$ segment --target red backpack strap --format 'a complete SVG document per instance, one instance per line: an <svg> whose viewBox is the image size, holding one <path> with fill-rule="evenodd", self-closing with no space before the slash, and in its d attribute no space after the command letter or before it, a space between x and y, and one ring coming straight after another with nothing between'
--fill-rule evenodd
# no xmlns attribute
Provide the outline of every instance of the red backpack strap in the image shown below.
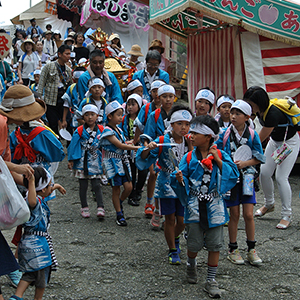
<svg viewBox="0 0 300 300"><path fill-rule="evenodd" d="M151 103L147 103L145 107L145 118L144 123L145 125L148 117L148 113L150 108Z"/></svg>
<svg viewBox="0 0 300 300"><path fill-rule="evenodd" d="M83 131L83 125L82 125L78 127L77 130L78 133L81 138Z"/></svg>
<svg viewBox="0 0 300 300"><path fill-rule="evenodd" d="M124 115L122 119L122 127L123 129L124 125L126 115Z"/></svg>
<svg viewBox="0 0 300 300"><path fill-rule="evenodd" d="M101 133L102 133L104 129L103 125L97 124L99 125L97 125Z"/></svg>
<svg viewBox="0 0 300 300"><path fill-rule="evenodd" d="M36 158L36 154L40 152L35 150L28 144L39 134L39 133L47 129L41 126L38 126L33 129L24 140L24 138L19 128L15 131L15 135L17 139L19 144L16 146L14 156L13 158L18 160L22 158L24 156L26 156L31 163L35 162Z"/></svg>
<svg viewBox="0 0 300 300"><path fill-rule="evenodd" d="M155 112L155 122L156 124L161 113L161 109L159 108L160 109L156 109Z"/></svg>
<svg viewBox="0 0 300 300"><path fill-rule="evenodd" d="M250 134L252 142L253 142L254 137L255 133L253 129L249 127L248 126Z"/></svg>
<svg viewBox="0 0 300 300"><path fill-rule="evenodd" d="M159 139L159 143L163 143L164 141L164 136L160 136ZM163 146L159 146L159 150L158 155L159 157L162 151L163 147Z"/></svg>
<svg viewBox="0 0 300 300"><path fill-rule="evenodd" d="M186 159L188 166L191 160L192 156L192 154L193 150L191 151L189 151L187 155L187 159Z"/></svg>

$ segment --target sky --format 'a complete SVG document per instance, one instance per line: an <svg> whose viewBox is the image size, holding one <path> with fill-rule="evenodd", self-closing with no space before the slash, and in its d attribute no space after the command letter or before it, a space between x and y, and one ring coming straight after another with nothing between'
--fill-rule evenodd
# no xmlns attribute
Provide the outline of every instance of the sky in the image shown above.
<svg viewBox="0 0 300 300"><path fill-rule="evenodd" d="M30 0L1 0L1 3L2 7L0 7L0 24L3 25L11 25L10 19L11 19L18 15L22 12L30 8ZM40 2L42 0L31 0L31 2L32 6L33 6Z"/></svg>

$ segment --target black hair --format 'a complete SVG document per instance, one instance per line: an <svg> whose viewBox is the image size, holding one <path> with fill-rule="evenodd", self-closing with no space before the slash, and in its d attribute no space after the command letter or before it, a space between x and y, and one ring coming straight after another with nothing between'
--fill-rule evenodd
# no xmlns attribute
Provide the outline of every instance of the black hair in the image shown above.
<svg viewBox="0 0 300 300"><path fill-rule="evenodd" d="M76 33L74 37L75 43L77 43L77 37L80 35L82 35L85 41L85 38L83 32L79 32L77 33Z"/></svg>
<svg viewBox="0 0 300 300"><path fill-rule="evenodd" d="M33 167L35 180L35 187L37 187L39 183L40 178L42 178L42 182L48 181L47 180L47 175L46 171L43 167L39 166L35 167ZM23 177L23 184L28 190L28 183L29 183L27 178L25 177Z"/></svg>
<svg viewBox="0 0 300 300"><path fill-rule="evenodd" d="M265 112L269 106L269 97L266 91L262 88L258 86L253 86L249 88L248 88L243 97L243 100L247 102L250 101L251 101L257 105L258 106L261 113Z"/></svg>
<svg viewBox="0 0 300 300"><path fill-rule="evenodd" d="M211 129L216 134L220 133L219 132L219 125L218 123L212 116L208 115L203 115L195 117L191 120L190 125L195 124L205 125ZM213 144L214 142L214 138L212 138L211 137L210 144Z"/></svg>
<svg viewBox="0 0 300 300"><path fill-rule="evenodd" d="M52 30L52 25L50 24L48 24L45 26L47 30L47 27L50 27Z"/></svg>
<svg viewBox="0 0 300 300"><path fill-rule="evenodd" d="M190 108L186 105L182 104L180 104L176 105L172 106L172 107L168 115L168 122L171 118L172 114L176 112L177 111L181 110L185 110L188 111L193 117L193 114Z"/></svg>
<svg viewBox="0 0 300 300"><path fill-rule="evenodd" d="M105 54L104 51L103 51L99 49L96 49L92 51L89 56L90 61L94 58L98 56L103 57L105 58Z"/></svg>
<svg viewBox="0 0 300 300"><path fill-rule="evenodd" d="M116 44L120 49L122 47L120 39L121 38L115 37L111 42L115 39L118 39L118 43Z"/></svg>
<svg viewBox="0 0 300 300"><path fill-rule="evenodd" d="M18 33L20 33L23 37L25 40L26 36L27 36L25 31L20 30Z"/></svg>
<svg viewBox="0 0 300 300"><path fill-rule="evenodd" d="M57 53L63 54L65 51L66 50L70 50L71 51L72 50L71 46L70 46L63 44L58 48Z"/></svg>
<svg viewBox="0 0 300 300"><path fill-rule="evenodd" d="M0 29L0 33L6 33L5 29Z"/></svg>
<svg viewBox="0 0 300 300"><path fill-rule="evenodd" d="M208 90L212 92L215 97L215 93L213 89L212 91L212 89L208 87L206 87L199 89L199 91L197 93L202 90ZM209 107L209 114L211 112L213 105L210 101L206 100L209 102L210 109Z"/></svg>
<svg viewBox="0 0 300 300"><path fill-rule="evenodd" d="M147 64L150 59L158 60L160 65L161 61L161 54L156 50L149 50L146 55L146 58L145 59Z"/></svg>
<svg viewBox="0 0 300 300"><path fill-rule="evenodd" d="M86 68L82 66L78 66L74 68L76 69L73 70L73 72L78 71L86 71Z"/></svg>

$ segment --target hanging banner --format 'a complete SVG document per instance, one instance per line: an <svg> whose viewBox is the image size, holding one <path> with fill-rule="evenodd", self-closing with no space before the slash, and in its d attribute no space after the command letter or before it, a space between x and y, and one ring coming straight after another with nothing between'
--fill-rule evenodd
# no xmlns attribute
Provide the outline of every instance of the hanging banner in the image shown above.
<svg viewBox="0 0 300 300"><path fill-rule="evenodd" d="M55 3L48 1L46 1L46 5L45 12L53 15L57 15L57 5Z"/></svg>
<svg viewBox="0 0 300 300"><path fill-rule="evenodd" d="M57 0L57 4L62 7L75 13L80 14L81 14L82 8L81 10L81 6L78 6L73 4L73 0Z"/></svg>
<svg viewBox="0 0 300 300"><path fill-rule="evenodd" d="M300 43L300 5L295 4L287 1L275 0L193 0L150 0L150 15L149 24L154 24L176 15L189 7L199 10L203 14L234 25L238 25L248 30L265 36L274 39L284 42L290 43L295 45Z"/></svg>
<svg viewBox="0 0 300 300"><path fill-rule="evenodd" d="M136 27L145 31L149 29L148 19L149 13L149 7L145 5L133 1L119 0L86 0L84 5L82 9L80 24L82 26L86 23L92 12L94 12L107 17L115 20L124 24L130 24Z"/></svg>
<svg viewBox="0 0 300 300"><path fill-rule="evenodd" d="M10 53L11 45L12 47L12 41L11 36L5 33L0 33L0 58L3 59Z"/></svg>

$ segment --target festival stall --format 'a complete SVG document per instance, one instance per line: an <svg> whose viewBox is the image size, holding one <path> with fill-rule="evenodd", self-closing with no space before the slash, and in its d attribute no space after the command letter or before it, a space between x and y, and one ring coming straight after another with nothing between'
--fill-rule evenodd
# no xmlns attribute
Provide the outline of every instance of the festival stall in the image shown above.
<svg viewBox="0 0 300 300"><path fill-rule="evenodd" d="M300 54L300 25L298 18L300 11L300 6L286 1L252 0L190 0L186 1L180 0L150 0L150 15L149 24L161 31L172 36L177 36L181 41L186 41L188 50L188 90L190 105L194 106L194 97L200 87L210 86L217 94L228 93L237 98L241 98L248 86L255 85L261 86L266 89L270 97L283 97L287 95L295 98L300 92L300 66L299 62Z"/></svg>

